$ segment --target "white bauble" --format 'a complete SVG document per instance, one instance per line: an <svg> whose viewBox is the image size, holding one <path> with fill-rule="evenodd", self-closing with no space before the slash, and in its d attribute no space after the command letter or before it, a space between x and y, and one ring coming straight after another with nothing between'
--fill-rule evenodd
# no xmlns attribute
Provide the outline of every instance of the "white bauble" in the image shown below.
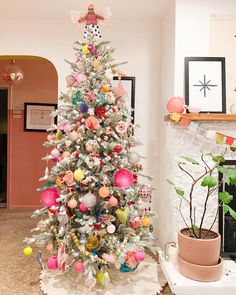
<svg viewBox="0 0 236 295"><path fill-rule="evenodd" d="M95 195L89 192L90 193L85 194L82 198L82 202L86 207L90 208L96 205L96 203L97 199Z"/></svg>
<svg viewBox="0 0 236 295"><path fill-rule="evenodd" d="M129 163L133 164L137 164L140 160L140 156L137 152L131 151L133 152L129 152L127 155Z"/></svg>
<svg viewBox="0 0 236 295"><path fill-rule="evenodd" d="M111 224L109 225L108 225L106 230L107 230L108 233L112 234L116 231L116 227L112 224Z"/></svg>

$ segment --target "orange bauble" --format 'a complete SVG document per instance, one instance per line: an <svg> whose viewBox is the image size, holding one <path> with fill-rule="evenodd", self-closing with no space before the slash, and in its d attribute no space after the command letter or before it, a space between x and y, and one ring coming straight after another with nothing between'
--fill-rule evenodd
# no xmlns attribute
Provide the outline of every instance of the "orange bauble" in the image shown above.
<svg viewBox="0 0 236 295"><path fill-rule="evenodd" d="M105 198L109 196L109 188L105 186L104 186L100 188L99 191L99 196L103 198Z"/></svg>

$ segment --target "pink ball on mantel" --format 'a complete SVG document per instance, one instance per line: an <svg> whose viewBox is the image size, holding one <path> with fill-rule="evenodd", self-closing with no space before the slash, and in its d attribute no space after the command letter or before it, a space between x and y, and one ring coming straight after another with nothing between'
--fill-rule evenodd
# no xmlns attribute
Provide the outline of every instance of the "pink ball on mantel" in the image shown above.
<svg viewBox="0 0 236 295"><path fill-rule="evenodd" d="M73 266L73 270L76 272L80 273L84 271L85 268L83 263L81 261L77 261Z"/></svg>
<svg viewBox="0 0 236 295"><path fill-rule="evenodd" d="M179 113L183 113L184 111L184 105L185 107L184 99L180 97L178 97L172 96L174 97L170 97L167 102L167 109L169 113L174 113L172 112Z"/></svg>
<svg viewBox="0 0 236 295"><path fill-rule="evenodd" d="M126 169L121 169L117 171L114 176L114 180L115 186L124 188L128 188L132 185L134 180L133 173Z"/></svg>
<svg viewBox="0 0 236 295"><path fill-rule="evenodd" d="M143 261L145 257L144 253L142 251L139 251L135 252L134 256L136 261Z"/></svg>
<svg viewBox="0 0 236 295"><path fill-rule="evenodd" d="M88 209L88 207L82 203L79 205L79 210L82 212L86 212Z"/></svg>
<svg viewBox="0 0 236 295"><path fill-rule="evenodd" d="M53 270L57 270L58 268L58 260L57 256L53 256L49 257L47 261L47 265L48 269Z"/></svg>
<svg viewBox="0 0 236 295"><path fill-rule="evenodd" d="M41 198L40 199L42 204L47 207L52 207L53 205L57 205L57 203L56 199L60 197L57 189L55 188L47 188L49 189L45 189L41 194Z"/></svg>
<svg viewBox="0 0 236 295"><path fill-rule="evenodd" d="M117 198L113 197L110 197L108 201L109 205L112 207L113 207L117 206L118 202Z"/></svg>

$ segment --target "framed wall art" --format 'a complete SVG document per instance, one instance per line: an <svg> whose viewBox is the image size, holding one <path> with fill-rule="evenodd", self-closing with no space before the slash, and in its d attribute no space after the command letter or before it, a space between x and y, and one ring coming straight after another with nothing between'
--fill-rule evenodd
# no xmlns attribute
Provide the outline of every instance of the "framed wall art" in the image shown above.
<svg viewBox="0 0 236 295"><path fill-rule="evenodd" d="M121 80L123 89L121 87L121 91L124 91L127 93L126 96L127 105L133 109L132 112L132 123L134 123L135 118L135 114L134 110L135 106L135 77L125 76L127 77L113 77L114 82L112 86L117 87L119 83L119 80Z"/></svg>
<svg viewBox="0 0 236 295"><path fill-rule="evenodd" d="M55 118L51 117L50 118L50 113L56 109L57 108L57 104L42 103L30 103L26 102L25 104L24 102L24 130L27 131L37 131L42 132L47 131L48 128L52 125L56 123L56 122Z"/></svg>
<svg viewBox="0 0 236 295"><path fill-rule="evenodd" d="M200 107L202 113L226 113L226 98L225 75L225 57L185 57L185 97L186 105L194 107Z"/></svg>

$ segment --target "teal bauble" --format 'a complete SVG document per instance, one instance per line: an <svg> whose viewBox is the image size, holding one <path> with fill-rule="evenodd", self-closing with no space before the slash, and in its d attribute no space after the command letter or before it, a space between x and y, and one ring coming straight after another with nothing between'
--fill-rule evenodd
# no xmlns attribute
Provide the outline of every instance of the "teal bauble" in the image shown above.
<svg viewBox="0 0 236 295"><path fill-rule="evenodd" d="M80 104L82 101L80 97L81 96L81 92L79 91L75 92L77 93L72 97L72 104L75 105Z"/></svg>

